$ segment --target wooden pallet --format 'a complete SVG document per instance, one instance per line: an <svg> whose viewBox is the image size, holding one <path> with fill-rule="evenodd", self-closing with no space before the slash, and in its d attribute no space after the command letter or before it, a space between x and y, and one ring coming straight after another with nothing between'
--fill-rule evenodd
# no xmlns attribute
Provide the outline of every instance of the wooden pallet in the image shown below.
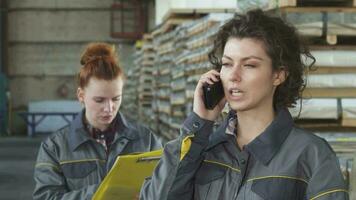
<svg viewBox="0 0 356 200"><path fill-rule="evenodd" d="M316 69L308 72L310 74L347 74L351 73L356 74L356 65L355 63L355 67L333 67L323 66L321 67L315 66Z"/></svg>
<svg viewBox="0 0 356 200"><path fill-rule="evenodd" d="M185 117L185 113L182 111L172 111L172 116L177 117Z"/></svg>
<svg viewBox="0 0 356 200"><path fill-rule="evenodd" d="M143 108L144 106L147 110L148 108L151 109L152 105L152 101L148 100L141 100L139 103L139 107Z"/></svg>
<svg viewBox="0 0 356 200"><path fill-rule="evenodd" d="M356 6L356 0L321 0L317 1L313 0L269 0L269 3L268 8L271 9L289 7L352 7Z"/></svg>
<svg viewBox="0 0 356 200"><path fill-rule="evenodd" d="M152 66L156 63L152 60L149 60L149 61L146 60L144 61L140 64L147 66Z"/></svg>
<svg viewBox="0 0 356 200"><path fill-rule="evenodd" d="M211 45L213 40L212 39L214 38L210 37L208 38L204 38L199 40L193 41L195 42L190 42L186 44L188 48L188 49L192 50L193 49L197 49L202 47L206 47Z"/></svg>
<svg viewBox="0 0 356 200"><path fill-rule="evenodd" d="M174 51L174 42L172 41L168 42L166 42L162 44L157 48L158 50L157 49L157 54L160 55L167 54Z"/></svg>
<svg viewBox="0 0 356 200"><path fill-rule="evenodd" d="M190 20L199 18L205 16L206 14L213 13L232 13L236 12L236 9L235 8L225 9L218 9L214 8L208 9L194 9L186 8L183 8L179 9L171 9L164 15L163 20L164 21L166 21L173 18L186 18L190 19Z"/></svg>
<svg viewBox="0 0 356 200"><path fill-rule="evenodd" d="M144 53L148 53L156 51L154 50L154 46L150 43L143 43L142 47L142 51L143 49Z"/></svg>
<svg viewBox="0 0 356 200"><path fill-rule="evenodd" d="M157 87L160 88L166 88L170 87L170 84L168 83L157 83Z"/></svg>
<svg viewBox="0 0 356 200"><path fill-rule="evenodd" d="M203 22L198 24L194 26L192 27L194 28L189 29L188 33L187 31L187 36L190 37L191 37L200 33L204 32L213 26L218 22L214 21L205 21L207 22Z"/></svg>
<svg viewBox="0 0 356 200"><path fill-rule="evenodd" d="M183 99L172 99L174 100L170 99L171 101L172 106L180 106L185 105L185 98Z"/></svg>
<svg viewBox="0 0 356 200"><path fill-rule="evenodd" d="M311 45L309 46L310 50L356 50L356 46L354 45L331 45L333 46L329 45Z"/></svg>
<svg viewBox="0 0 356 200"><path fill-rule="evenodd" d="M354 118L343 118L342 121L342 126L351 127L356 127L356 119Z"/></svg>
<svg viewBox="0 0 356 200"><path fill-rule="evenodd" d="M152 83L153 79L153 77L149 76L141 76L139 80L139 83L143 83L147 84L148 83Z"/></svg>
<svg viewBox="0 0 356 200"><path fill-rule="evenodd" d="M309 130L313 132L352 132L356 131L356 128L354 127L343 126L342 124L342 120L341 119L335 120L330 120L310 119L306 119L300 120L302 119L299 119L295 120L295 122L298 126Z"/></svg>
<svg viewBox="0 0 356 200"><path fill-rule="evenodd" d="M194 57L187 59L186 63L189 64L197 63L201 62L205 62L209 60L208 55L209 54L206 54L202 55L198 55Z"/></svg>
<svg viewBox="0 0 356 200"><path fill-rule="evenodd" d="M332 13L356 13L356 5L351 6L347 7L323 7L317 6L307 7L303 7L296 4L297 0L279 0L277 9L271 9L270 12L278 14L283 17L286 18L288 14L302 14L306 13L311 14L321 14L322 18L320 21L309 23L294 24L300 33L305 36L311 38L312 43L317 44L328 44L332 45L341 44L356 44L356 23L334 23L328 20L328 15ZM277 1L274 0L270 0L270 4ZM350 1L356 2L356 0L347 0Z"/></svg>
<svg viewBox="0 0 356 200"><path fill-rule="evenodd" d="M190 75L195 74L203 74L207 72L208 70L209 72L209 69L203 68L199 68L197 69L192 69L188 71L187 69L186 73L188 74L192 74Z"/></svg>
<svg viewBox="0 0 356 200"><path fill-rule="evenodd" d="M153 37L151 33L145 33L143 36L143 41L152 41Z"/></svg>
<svg viewBox="0 0 356 200"><path fill-rule="evenodd" d="M143 94L139 94L138 97L139 100L145 100L150 101L154 98L153 97L152 93L145 93Z"/></svg>
<svg viewBox="0 0 356 200"><path fill-rule="evenodd" d="M313 130L324 131L324 130L328 131L332 131L332 130L336 131L347 130L351 130L356 131L356 118L351 118L347 116L343 115L342 116L342 117L338 119L298 119L294 121L301 127Z"/></svg>
<svg viewBox="0 0 356 200"><path fill-rule="evenodd" d="M144 86L140 85L137 90L140 92L143 92L148 93L152 95L153 91L152 86L148 85L147 87L146 85Z"/></svg>
<svg viewBox="0 0 356 200"><path fill-rule="evenodd" d="M160 96L157 98L161 100L165 100L169 101L170 100L170 96L166 95L168 96Z"/></svg>
<svg viewBox="0 0 356 200"><path fill-rule="evenodd" d="M171 70L169 67L165 67L167 68L161 68L159 71L161 76L170 74Z"/></svg>
<svg viewBox="0 0 356 200"><path fill-rule="evenodd" d="M144 52L142 56L143 58L143 60L154 60L156 56L156 50L155 52L152 48L152 50Z"/></svg>
<svg viewBox="0 0 356 200"><path fill-rule="evenodd" d="M158 35L166 33L174 29L176 26L181 24L185 22L193 20L195 18L188 17L184 18L180 17L175 17L177 18L172 18L167 20L156 28L151 34L154 37L158 36Z"/></svg>
<svg viewBox="0 0 356 200"><path fill-rule="evenodd" d="M303 97L306 98L356 98L356 89L354 88L306 88L303 93Z"/></svg>
<svg viewBox="0 0 356 200"><path fill-rule="evenodd" d="M352 127L356 127L356 119L354 111L345 109L344 111L343 109L342 118L342 125L345 126Z"/></svg>

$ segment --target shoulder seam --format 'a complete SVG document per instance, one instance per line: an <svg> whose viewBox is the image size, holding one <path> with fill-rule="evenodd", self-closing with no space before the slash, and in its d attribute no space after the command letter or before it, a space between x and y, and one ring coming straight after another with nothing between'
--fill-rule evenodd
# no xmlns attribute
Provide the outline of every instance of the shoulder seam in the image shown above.
<svg viewBox="0 0 356 200"><path fill-rule="evenodd" d="M340 192L348 193L349 192L345 189L329 189L331 190L327 190L322 192L311 198L310 199L310 200L314 200L319 198L320 197L333 193Z"/></svg>

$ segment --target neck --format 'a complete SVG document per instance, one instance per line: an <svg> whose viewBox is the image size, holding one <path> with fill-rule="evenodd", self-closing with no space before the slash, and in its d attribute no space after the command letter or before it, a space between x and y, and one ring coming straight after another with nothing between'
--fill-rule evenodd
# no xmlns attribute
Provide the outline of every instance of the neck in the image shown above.
<svg viewBox="0 0 356 200"><path fill-rule="evenodd" d="M267 110L264 108L262 111L254 110L238 112L237 117L238 115L237 132L237 141L240 148L241 150L244 145L246 145L252 141L257 137L270 125L274 118L275 114L275 113L272 106L271 108Z"/></svg>
<svg viewBox="0 0 356 200"><path fill-rule="evenodd" d="M94 127L100 130L102 132L103 132L107 130L109 126L104 126L106 127Z"/></svg>

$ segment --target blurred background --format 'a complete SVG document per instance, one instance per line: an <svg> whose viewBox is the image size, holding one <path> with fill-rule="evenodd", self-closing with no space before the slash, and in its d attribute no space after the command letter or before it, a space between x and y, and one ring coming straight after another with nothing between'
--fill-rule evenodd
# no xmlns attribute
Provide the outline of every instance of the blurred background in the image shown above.
<svg viewBox="0 0 356 200"><path fill-rule="evenodd" d="M0 199L9 200L30 199L34 185L32 178L34 165L39 144L48 134L69 123L81 108L76 99L76 75L80 67L79 59L82 51L88 42L107 42L116 46L121 64L128 78L124 90L124 98L120 110L131 118L140 121L150 128L166 141L176 138L181 123L191 111L194 88L201 74L209 70L211 66L207 56L212 47L212 39L222 24L238 13L254 8L261 8L282 17L297 27L298 31L310 42L312 53L317 59L315 70L305 72L308 76L306 89L303 94L303 106L291 109L298 125L310 130L327 140L338 154L341 168L352 196L356 186L356 174L352 164L356 145L356 0L0 0Z"/></svg>

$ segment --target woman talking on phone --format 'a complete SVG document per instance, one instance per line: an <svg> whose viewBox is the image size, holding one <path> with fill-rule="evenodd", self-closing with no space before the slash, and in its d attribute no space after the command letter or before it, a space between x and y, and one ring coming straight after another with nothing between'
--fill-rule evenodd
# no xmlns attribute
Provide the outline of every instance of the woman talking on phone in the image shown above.
<svg viewBox="0 0 356 200"><path fill-rule="evenodd" d="M91 43L85 49L80 62L82 66L78 75L78 83L77 96L83 108L71 124L57 131L51 135L42 143L40 147L34 172L34 177L36 184L33 195L33 199L38 200L82 200L91 199L96 190L115 162L117 156L133 153L151 151L161 148L161 144L154 134L150 130L135 122L128 120L119 110L121 104L123 89L125 78L123 71L118 62L116 52L114 47L106 43Z"/></svg>
<svg viewBox="0 0 356 200"><path fill-rule="evenodd" d="M170 200L180 199L229 200L345 200L349 198L336 155L326 141L303 129L296 127L287 108L296 104L305 85L303 79L303 71L309 67L303 59L308 59L313 64L315 60L298 36L296 29L279 18L268 15L260 10L252 10L243 15L238 15L221 27L214 42L214 48L209 57L216 70L212 70L202 75L196 87L194 98L193 112L185 121L181 129L180 137L165 145L164 154L152 177L145 182L141 190L141 199ZM203 85L211 84L222 81L225 97L211 110L206 109L203 100ZM227 101L231 110L228 116L217 129L213 131L213 124Z"/></svg>

